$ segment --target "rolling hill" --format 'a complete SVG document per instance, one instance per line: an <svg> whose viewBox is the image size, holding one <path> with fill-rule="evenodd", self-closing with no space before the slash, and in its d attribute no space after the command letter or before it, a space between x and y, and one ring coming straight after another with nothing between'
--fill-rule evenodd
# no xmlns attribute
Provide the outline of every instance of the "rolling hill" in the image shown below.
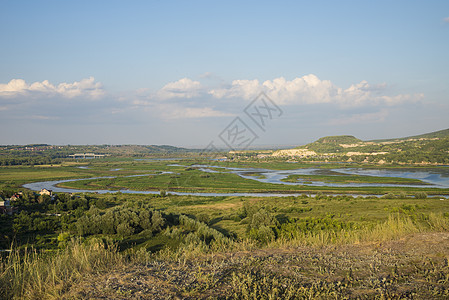
<svg viewBox="0 0 449 300"><path fill-rule="evenodd" d="M363 141L351 135L331 136L323 137L313 142L303 146L296 147L294 151L280 150L274 156L291 156L302 157L303 159L314 160L351 161L381 163L400 163L423 164L449 164L449 129L446 129L424 134L400 138Z"/></svg>
<svg viewBox="0 0 449 300"><path fill-rule="evenodd" d="M400 141L412 139L428 139L441 138L445 138L449 137L449 128L433 132L418 135L400 138L387 139L373 140L371 141L374 142L383 142L396 141Z"/></svg>

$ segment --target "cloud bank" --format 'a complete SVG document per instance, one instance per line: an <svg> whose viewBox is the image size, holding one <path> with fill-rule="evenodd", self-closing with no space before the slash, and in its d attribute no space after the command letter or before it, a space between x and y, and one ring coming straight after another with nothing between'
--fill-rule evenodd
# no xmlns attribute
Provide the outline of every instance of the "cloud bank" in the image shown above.
<svg viewBox="0 0 449 300"><path fill-rule="evenodd" d="M90 78L83 79L77 82L69 83L62 83L55 85L46 80L29 84L28 85L24 79L13 79L5 84L0 84L0 97L32 96L39 97L47 97L60 96L65 98L84 97L94 99L100 98L106 94L101 83L95 81L94 77L88 77Z"/></svg>
<svg viewBox="0 0 449 300"><path fill-rule="evenodd" d="M247 100L253 99L262 91L264 92L279 105L316 104L326 103L333 104L337 104L343 107L350 107L368 105L386 105L390 106L404 103L405 102L414 102L422 99L423 95L419 94L413 95L403 94L391 96L381 93L386 91L386 84L372 86L366 81L362 81L345 89L337 86L328 80L321 80L315 75L311 74L288 81L282 77L260 83L257 79L253 80L234 80L230 86L224 88L212 89L209 93L216 98L241 98Z"/></svg>
<svg viewBox="0 0 449 300"><path fill-rule="evenodd" d="M24 79L13 79L5 84L0 84L0 111L14 111L20 105L22 112L44 106L53 109L52 116L58 116L59 108L62 114L69 112L85 112L88 106L90 115L97 112L103 116L110 115L134 118L145 113L149 117L165 120L173 120L230 117L235 116L245 108L248 103L264 91L278 106L291 106L291 111L308 109L305 107L321 105L327 109L342 112L339 118L332 120L332 124L345 124L378 120L384 120L389 113L386 108L418 102L425 96L421 94L392 94L386 84L371 84L364 80L344 88L338 86L329 80L323 80L312 74L288 80L282 77L261 82L257 79L240 79L227 83L212 81L202 75L198 80L183 78L166 84L157 90L152 91L145 87L130 93L112 94L105 91L102 84L91 77L70 83L53 84L47 80L28 84ZM71 99L78 98L77 102L57 101L61 98ZM47 120L43 117L38 119Z"/></svg>
<svg viewBox="0 0 449 300"><path fill-rule="evenodd" d="M34 141L39 142L52 140L61 143L74 143L72 136L78 136L77 143L159 143L188 143L193 139L207 143L237 116L244 118L244 110L260 92L265 92L284 112L282 118L271 123L273 127L266 132L266 143L287 142L289 137L313 138L330 134L364 134L368 131L378 134L383 131L390 132L402 127L396 124L413 127L423 123L424 116L432 115L432 119L446 125L447 106L429 105L429 100L421 94L401 93L384 83L370 83L364 80L342 87L329 80L321 79L314 74L288 79L281 77L262 81L258 79L239 79L228 81L207 74L196 78L184 78L163 84L158 88L143 87L132 91L112 92L104 89L102 83L91 77L74 82L54 83L47 80L29 83L22 79L13 79L0 84L0 129L0 139L5 143ZM252 120L245 120L250 127ZM83 134L89 137L87 141Z"/></svg>

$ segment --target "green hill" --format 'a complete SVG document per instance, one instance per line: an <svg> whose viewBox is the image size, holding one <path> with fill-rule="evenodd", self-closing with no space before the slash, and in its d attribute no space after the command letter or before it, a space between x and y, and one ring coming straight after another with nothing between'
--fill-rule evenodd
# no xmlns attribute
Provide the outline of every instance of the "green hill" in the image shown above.
<svg viewBox="0 0 449 300"><path fill-rule="evenodd" d="M374 140L365 142L350 135L334 136L329 136L321 138L314 142L298 148L306 148L317 153L339 153L343 155L348 152L373 153L378 153L375 155L362 154L350 157L354 161L363 161L367 159L371 162L381 161L411 163L432 163L449 164L449 129L429 133L401 138L393 139ZM353 147L342 147L341 145L353 145ZM342 159L336 156L335 160Z"/></svg>
<svg viewBox="0 0 449 300"><path fill-rule="evenodd" d="M339 136L331 136L323 137L312 143L306 145L305 147L318 153L331 152L338 152L344 149L340 144L353 144L358 143L363 141L353 136L347 135L343 135Z"/></svg>
<svg viewBox="0 0 449 300"><path fill-rule="evenodd" d="M373 140L371 141L374 142L382 142L395 141L399 141L411 139L419 139L424 138L428 139L435 138L444 138L449 137L449 129L443 129L445 130L434 131L436 132L427 133L419 135L412 136L400 138L387 139Z"/></svg>
<svg viewBox="0 0 449 300"><path fill-rule="evenodd" d="M342 135L340 136L331 136L323 137L314 142L314 143L327 144L352 144L360 142L362 142L362 140L350 135Z"/></svg>

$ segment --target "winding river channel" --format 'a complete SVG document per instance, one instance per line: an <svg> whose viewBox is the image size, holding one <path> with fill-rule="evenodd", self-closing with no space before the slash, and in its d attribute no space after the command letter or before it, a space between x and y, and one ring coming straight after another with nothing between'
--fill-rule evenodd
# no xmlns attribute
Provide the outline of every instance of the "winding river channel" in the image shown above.
<svg viewBox="0 0 449 300"><path fill-rule="evenodd" d="M170 165L195 168L206 173L214 173L229 172L237 175L243 178L272 184L312 186L343 187L418 187L440 188L444 189L449 188L449 168L427 169L378 169L356 168L342 168L326 170L315 168L308 168L288 170L278 170L251 168L236 168L208 165L196 165L186 166L175 164ZM364 183L348 182L343 183L319 181L308 181L299 179L294 182L283 181L292 175L323 175L323 171L326 175L338 174L333 176L348 175L359 175L377 177L385 177L415 179L422 181L415 184ZM105 177L98 177L36 182L25 184L22 186L31 190L38 191L44 188L53 190L55 192L66 192L70 193L81 192L111 193L118 192L117 190L100 190L75 189L59 187L58 184L77 181L110 178L115 178L118 176L109 176ZM177 192L169 191L168 194L177 195L210 196L248 196L267 197L276 196L281 197L302 195L304 193L211 193ZM159 191L140 191L125 189L119 192L126 193L153 194L159 194ZM130 177L154 175L166 174L172 172L162 172L158 174L144 174L125 176Z"/></svg>
<svg viewBox="0 0 449 300"><path fill-rule="evenodd" d="M449 169L416 170L410 169L376 169L354 168L323 169L315 168L307 168L288 170L277 170L250 168L235 168L221 167L206 165L193 165L189 167L195 167L205 172L221 172L216 169L223 169L238 175L243 178L255 180L260 182L277 184L290 185L322 186L333 187L420 187L443 188L449 188ZM342 183L318 181L308 182L307 179L294 182L283 181L292 175L328 175L338 178L339 175L356 175L376 177L383 177L413 179L420 180L422 183L411 184L366 183L368 182L360 183L352 182Z"/></svg>

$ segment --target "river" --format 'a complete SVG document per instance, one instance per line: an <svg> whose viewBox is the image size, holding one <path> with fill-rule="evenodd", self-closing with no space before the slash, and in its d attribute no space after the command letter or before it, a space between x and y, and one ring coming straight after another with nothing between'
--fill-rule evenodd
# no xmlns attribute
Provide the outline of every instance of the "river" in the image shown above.
<svg viewBox="0 0 449 300"><path fill-rule="evenodd" d="M316 175L322 173L324 169L313 168L309 168L289 170L277 170L254 168L236 168L208 165L196 165L186 166L175 164L169 166L193 167L207 173L216 173L222 170L236 174L241 177L246 179L255 180L266 183L289 185L318 186L341 187L368 187L372 186L381 187L418 187L449 188L449 169L376 169L354 168L348 168L325 170L342 174L384 177L409 178L420 180L427 185L417 184L410 184L406 185L398 184L364 183L333 183L316 181L305 184L303 181L293 182L289 182L281 181L291 175ZM59 192L73 193L80 192L113 193L119 191L115 190L99 190L75 189L58 187L58 184L68 182L97 179L114 178L117 176L108 176L106 177L96 177L80 179L71 179L28 183L22 186L34 191L38 191L44 188ZM302 195L305 193L212 193L180 192L169 191L168 194L177 195L208 196L244 196L267 197L275 196L279 197L296 196ZM140 191L125 189L119 192L126 193L153 194L159 194L159 191ZM126 176L129 177L155 175L171 173L172 172L162 172L158 174L143 174Z"/></svg>

